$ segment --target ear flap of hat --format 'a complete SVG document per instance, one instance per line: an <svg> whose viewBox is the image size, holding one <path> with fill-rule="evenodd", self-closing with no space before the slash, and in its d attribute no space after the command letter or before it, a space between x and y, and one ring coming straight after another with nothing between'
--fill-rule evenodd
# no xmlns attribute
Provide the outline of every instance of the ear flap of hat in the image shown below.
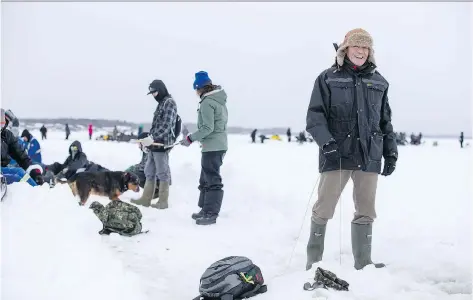
<svg viewBox="0 0 473 300"><path fill-rule="evenodd" d="M338 49L336 53L336 59L337 63L339 66L343 66L344 62L344 59L346 55L347 49L347 47L342 45L338 48Z"/></svg>
<svg viewBox="0 0 473 300"><path fill-rule="evenodd" d="M375 65L376 65L375 57L374 56L374 52L375 52L373 48L370 48L368 59L368 61Z"/></svg>

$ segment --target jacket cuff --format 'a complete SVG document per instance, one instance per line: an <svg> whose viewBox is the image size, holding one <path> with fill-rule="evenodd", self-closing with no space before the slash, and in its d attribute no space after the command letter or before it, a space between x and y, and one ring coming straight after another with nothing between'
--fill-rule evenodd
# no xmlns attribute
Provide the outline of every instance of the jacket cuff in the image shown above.
<svg viewBox="0 0 473 300"><path fill-rule="evenodd" d="M398 157L398 154L396 152L392 152L385 156L385 159L394 159L392 160L397 161Z"/></svg>
<svg viewBox="0 0 473 300"><path fill-rule="evenodd" d="M186 138L191 144L193 142L191 138L191 135L187 135Z"/></svg>

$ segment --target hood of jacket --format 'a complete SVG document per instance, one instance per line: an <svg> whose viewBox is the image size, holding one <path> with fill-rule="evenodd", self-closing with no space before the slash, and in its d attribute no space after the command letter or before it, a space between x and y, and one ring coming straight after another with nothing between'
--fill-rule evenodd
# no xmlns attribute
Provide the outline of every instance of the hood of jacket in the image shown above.
<svg viewBox="0 0 473 300"><path fill-rule="evenodd" d="M71 148L72 146L76 146L78 150L77 154L78 153L81 153L82 151L81 143L80 142L76 140L77 141L72 142L70 146L69 147L69 155L72 155Z"/></svg>
<svg viewBox="0 0 473 300"><path fill-rule="evenodd" d="M25 137L27 138L28 142L30 142L32 138L32 136L30 132L26 129L24 130L23 131L21 135L22 138Z"/></svg>
<svg viewBox="0 0 473 300"><path fill-rule="evenodd" d="M214 90L203 95L202 96L201 101L202 101L207 98L207 99L211 99L223 105L226 105L227 99L227 95L225 91L219 85L218 88Z"/></svg>
<svg viewBox="0 0 473 300"><path fill-rule="evenodd" d="M155 98L154 96L155 100L159 103L160 102L167 97L171 96L170 95L168 91L166 86L162 80L154 80L150 85L149 87L154 89L158 91L158 94ZM149 94L152 92L148 93Z"/></svg>

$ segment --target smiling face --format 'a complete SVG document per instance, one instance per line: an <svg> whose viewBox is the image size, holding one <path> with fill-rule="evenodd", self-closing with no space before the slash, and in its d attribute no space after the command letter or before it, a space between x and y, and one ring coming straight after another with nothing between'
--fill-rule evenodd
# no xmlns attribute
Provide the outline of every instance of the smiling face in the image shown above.
<svg viewBox="0 0 473 300"><path fill-rule="evenodd" d="M369 48L365 47L351 46L347 48L347 57L354 65L361 66L365 63L368 58L369 54Z"/></svg>

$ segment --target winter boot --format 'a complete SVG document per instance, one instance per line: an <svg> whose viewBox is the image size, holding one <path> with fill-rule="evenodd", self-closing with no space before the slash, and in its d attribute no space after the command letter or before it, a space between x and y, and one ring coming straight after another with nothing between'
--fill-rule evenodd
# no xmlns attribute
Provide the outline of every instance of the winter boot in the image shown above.
<svg viewBox="0 0 473 300"><path fill-rule="evenodd" d="M156 184L156 186L154 194L152 198L152 200L157 199L158 199L159 195L159 181L157 181Z"/></svg>
<svg viewBox="0 0 473 300"><path fill-rule="evenodd" d="M196 224L199 225L208 225L215 224L218 217L218 214L206 212L204 212L202 217L197 219L196 220Z"/></svg>
<svg viewBox="0 0 473 300"><path fill-rule="evenodd" d="M205 191L202 191L201 189L199 197L198 206L202 209L197 213L193 213L192 215L192 219L196 220L204 216L203 208L205 195Z"/></svg>
<svg viewBox="0 0 473 300"><path fill-rule="evenodd" d="M161 181L159 185L159 199L157 203L153 205L150 205L154 208L161 209L167 209L168 207L169 187L169 183L167 182Z"/></svg>
<svg viewBox="0 0 473 300"><path fill-rule="evenodd" d="M313 264L322 260L324 249L324 243L326 228L326 224L323 225L315 223L312 219L311 223L310 236L307 246L307 257L306 270L311 269Z"/></svg>
<svg viewBox="0 0 473 300"><path fill-rule="evenodd" d="M372 224L364 224L364 225L352 223L351 226L352 248L355 263L354 264L355 269L358 270L363 269L366 265L373 264L377 268L382 268L386 265L382 263L373 263L371 259L372 230Z"/></svg>
<svg viewBox="0 0 473 300"><path fill-rule="evenodd" d="M201 210L197 213L193 213L191 217L192 217L192 219L196 220L203 217L204 215L204 214L203 210Z"/></svg>
<svg viewBox="0 0 473 300"><path fill-rule="evenodd" d="M150 206L153 195L155 191L155 181L153 180L146 180L145 183L142 196L138 199L134 200L135 199L130 200L131 203L148 207Z"/></svg>
<svg viewBox="0 0 473 300"><path fill-rule="evenodd" d="M203 217L196 219L196 225L206 225L215 224L219 214L222 203L223 195L223 190L208 190L205 192L205 196L203 208Z"/></svg>

